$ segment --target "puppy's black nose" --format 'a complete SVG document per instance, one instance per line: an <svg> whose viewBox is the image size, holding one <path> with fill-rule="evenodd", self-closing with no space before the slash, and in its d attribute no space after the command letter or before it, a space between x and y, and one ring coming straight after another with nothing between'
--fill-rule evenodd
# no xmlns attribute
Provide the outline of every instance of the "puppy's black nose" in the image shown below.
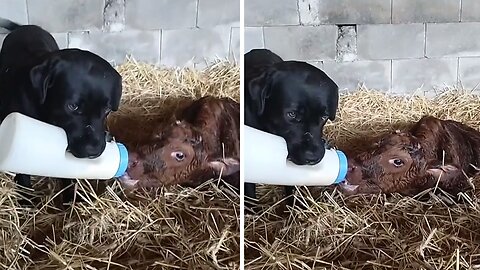
<svg viewBox="0 0 480 270"><path fill-rule="evenodd" d="M313 135L309 132L305 132L303 136L303 139L307 142L309 142L313 140Z"/></svg>
<svg viewBox="0 0 480 270"><path fill-rule="evenodd" d="M310 165L314 165L318 163L322 160L324 156L324 152L322 151L312 151L308 150L304 152L304 158L306 162L306 164Z"/></svg>
<svg viewBox="0 0 480 270"><path fill-rule="evenodd" d="M102 144L88 144L81 147L83 148L80 149L71 149L72 154L77 157L93 159L99 157L103 152L105 148Z"/></svg>

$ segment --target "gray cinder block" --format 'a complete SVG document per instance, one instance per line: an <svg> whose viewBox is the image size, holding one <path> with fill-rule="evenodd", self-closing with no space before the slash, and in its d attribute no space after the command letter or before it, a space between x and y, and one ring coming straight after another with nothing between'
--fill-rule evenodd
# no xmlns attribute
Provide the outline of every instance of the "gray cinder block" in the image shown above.
<svg viewBox="0 0 480 270"><path fill-rule="evenodd" d="M299 25L299 17L297 7L297 0L284 0L280 1L276 0L245 0L244 9L244 13L245 17L244 21L246 26L283 25Z"/></svg>
<svg viewBox="0 0 480 270"><path fill-rule="evenodd" d="M323 24L362 24L385 23L390 23L391 17L391 7L390 0L306 0L298 0L300 19L302 24L310 25Z"/></svg>
<svg viewBox="0 0 480 270"><path fill-rule="evenodd" d="M307 60L317 61L326 60L335 60L336 50L337 28L338 27L329 25L327 26L299 26L277 27L264 27L265 43L265 47L275 52L284 59Z"/></svg>
<svg viewBox="0 0 480 270"><path fill-rule="evenodd" d="M462 4L461 21L467 22L470 21L480 21L480 1L476 0L462 0Z"/></svg>
<svg viewBox="0 0 480 270"><path fill-rule="evenodd" d="M337 84L340 90L349 90L349 91L357 89L358 85L364 83L366 87L374 89L385 90L390 88L391 66L391 62L387 60L385 61L360 61L339 63L331 61L327 61L323 63L324 72L332 78Z"/></svg>
<svg viewBox="0 0 480 270"><path fill-rule="evenodd" d="M261 27L245 27L244 30L244 40L245 44L244 47L245 53L249 52L252 49L265 48L264 43L263 28Z"/></svg>
<svg viewBox="0 0 480 270"><path fill-rule="evenodd" d="M8 19L20 24L27 24L28 22L27 11L26 3L25 1L13 0L0 0L0 17L3 18Z"/></svg>
<svg viewBox="0 0 480 270"><path fill-rule="evenodd" d="M236 64L237 63L240 64L240 29L237 27L232 27L231 32L230 39L229 54L229 58L230 60L234 60Z"/></svg>
<svg viewBox="0 0 480 270"><path fill-rule="evenodd" d="M169 30L163 31L161 57L161 64L167 66L187 66L194 67L199 65L202 66L207 62L218 59L224 59L228 58L230 38L230 27L214 27L216 28L204 29L185 29Z"/></svg>
<svg viewBox="0 0 480 270"><path fill-rule="evenodd" d="M86 30L101 29L103 24L103 16L104 0L64 0L60 1L56 0L27 0L29 19L29 23L39 25L51 32L64 32L78 30Z"/></svg>
<svg viewBox="0 0 480 270"><path fill-rule="evenodd" d="M423 24L383 24L381 25L361 25L357 26L357 39L358 57L361 59L369 59L371 60L382 59L420 58L424 56L425 28Z"/></svg>
<svg viewBox="0 0 480 270"><path fill-rule="evenodd" d="M197 0L126 0L126 26L130 28L143 29L169 29L193 27L196 26Z"/></svg>
<svg viewBox="0 0 480 270"><path fill-rule="evenodd" d="M98 31L86 32L75 32L69 34L69 48L78 48L88 50L97 54L113 64L119 64L123 63L127 56L133 56L137 61L141 61L153 64L159 64L160 42L160 31L150 31L130 30L128 31L107 33Z"/></svg>
<svg viewBox="0 0 480 270"><path fill-rule="evenodd" d="M426 57L461 56L480 56L480 38L477 38L480 32L480 22L472 22L470 23L457 23L435 24L427 24L426 39Z"/></svg>
<svg viewBox="0 0 480 270"><path fill-rule="evenodd" d="M392 15L392 19L393 23L412 23L435 22L459 22L460 0L393 0Z"/></svg>
<svg viewBox="0 0 480 270"><path fill-rule="evenodd" d="M459 80L463 87L467 89L472 89L474 88L478 90L480 83L480 57L474 57L470 58L459 58Z"/></svg>
<svg viewBox="0 0 480 270"><path fill-rule="evenodd" d="M211 27L221 25L226 25L238 27L240 26L240 0L199 0L198 13L198 20L197 25L201 28Z"/></svg>
<svg viewBox="0 0 480 270"><path fill-rule="evenodd" d="M395 92L402 92L406 93L411 92L419 88L429 91L435 88L442 88L445 86L454 86L457 82L457 58L428 59L424 59L392 60L392 90Z"/></svg>

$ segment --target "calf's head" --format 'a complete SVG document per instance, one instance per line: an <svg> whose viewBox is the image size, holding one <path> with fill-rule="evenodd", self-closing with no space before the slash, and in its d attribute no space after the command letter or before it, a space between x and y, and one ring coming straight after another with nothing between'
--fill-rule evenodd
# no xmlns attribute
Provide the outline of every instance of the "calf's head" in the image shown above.
<svg viewBox="0 0 480 270"><path fill-rule="evenodd" d="M121 179L124 185L131 188L168 186L177 184L194 187L205 181L221 174L224 176L239 172L239 163L238 159L230 158L211 157L206 153L201 134L196 128L187 123L178 121L156 134L152 140L131 153L129 157L129 166L126 173Z"/></svg>
<svg viewBox="0 0 480 270"><path fill-rule="evenodd" d="M410 190L413 185L415 180L425 168L426 161L422 152L421 145L411 134L397 132L384 137L367 151L361 153L354 158L349 160L349 168L346 181L341 186L344 191L350 193L375 193L382 192L387 193L398 192L402 193Z"/></svg>
<svg viewBox="0 0 480 270"><path fill-rule="evenodd" d="M339 186L346 194L365 193L400 193L406 195L415 195L425 190L436 186L453 195L473 188L468 178L479 174L478 166L480 159L480 133L476 130L456 121L448 120L442 120L432 116L424 116L406 132L398 131L383 137L369 149L349 160L349 168L345 182Z"/></svg>
<svg viewBox="0 0 480 270"><path fill-rule="evenodd" d="M424 149L424 146L431 146L430 143L425 144L425 138L419 139L410 133L397 131L384 137L376 143L368 150L361 153L352 159L349 159L349 168L345 182L340 185L341 190L346 194L371 193L399 193L405 195L412 196L436 185L448 192L454 194L467 188L467 183L466 178L463 174L460 167L452 164L442 165L442 161L436 156L432 156L432 149Z"/></svg>

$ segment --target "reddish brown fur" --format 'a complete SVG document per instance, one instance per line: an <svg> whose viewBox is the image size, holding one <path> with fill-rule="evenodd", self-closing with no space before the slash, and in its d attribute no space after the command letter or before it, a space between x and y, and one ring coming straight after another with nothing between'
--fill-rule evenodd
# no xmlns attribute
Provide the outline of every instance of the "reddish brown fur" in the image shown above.
<svg viewBox="0 0 480 270"><path fill-rule="evenodd" d="M159 129L150 140L146 142L131 153L128 175L123 178L125 185L132 187L150 187L165 186L177 184L194 187L222 173L224 179L238 188L239 184L240 124L239 103L226 98L204 97L194 102L189 106L179 112L173 120Z"/></svg>
<svg viewBox="0 0 480 270"><path fill-rule="evenodd" d="M431 116L425 116L407 132L397 132L385 136L369 150L364 152L349 160L349 170L346 183L339 185L345 193L400 193L406 195L414 195L429 188L435 187L438 181L438 187L454 195L471 188L468 178L477 174L480 161L480 132L458 122L449 120L441 120ZM445 158L442 157L445 150Z"/></svg>

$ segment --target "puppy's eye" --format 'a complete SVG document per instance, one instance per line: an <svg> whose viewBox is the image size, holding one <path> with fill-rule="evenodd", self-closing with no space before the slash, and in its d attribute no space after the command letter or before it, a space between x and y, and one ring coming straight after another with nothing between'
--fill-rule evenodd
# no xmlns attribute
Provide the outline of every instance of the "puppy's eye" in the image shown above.
<svg viewBox="0 0 480 270"><path fill-rule="evenodd" d="M72 111L77 111L79 107L78 106L77 104L68 104L68 109Z"/></svg>
<svg viewBox="0 0 480 270"><path fill-rule="evenodd" d="M177 151L176 152L172 152L171 154L173 158L174 158L179 162L184 160L185 158L185 154L183 152Z"/></svg>
<svg viewBox="0 0 480 270"><path fill-rule="evenodd" d="M389 159L389 163L393 164L394 166L398 168L398 167L402 167L404 164L404 162L400 159L391 159L390 161Z"/></svg>
<svg viewBox="0 0 480 270"><path fill-rule="evenodd" d="M297 113L292 111L291 112L287 112L287 116L290 118L294 119L297 118Z"/></svg>

